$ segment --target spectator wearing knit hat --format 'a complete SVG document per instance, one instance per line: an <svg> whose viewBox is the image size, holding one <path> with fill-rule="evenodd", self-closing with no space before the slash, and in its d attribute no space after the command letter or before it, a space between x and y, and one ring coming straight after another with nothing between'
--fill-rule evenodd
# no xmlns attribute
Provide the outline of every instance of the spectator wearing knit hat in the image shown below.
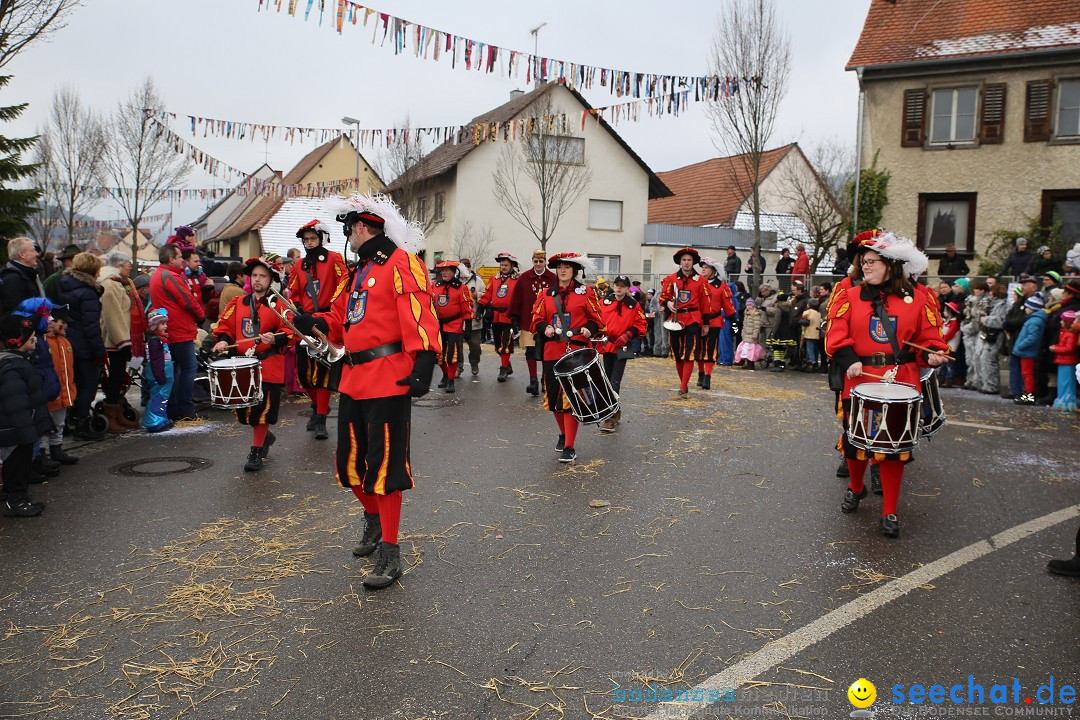
<svg viewBox="0 0 1080 720"><path fill-rule="evenodd" d="M1043 311L1044 303L1039 295L1033 295L1025 300L1024 307L1027 317L1014 343L1011 354L1019 359L1024 392L1013 400L1018 404L1036 405L1035 363L1042 346L1042 340L1046 329L1048 315Z"/></svg>

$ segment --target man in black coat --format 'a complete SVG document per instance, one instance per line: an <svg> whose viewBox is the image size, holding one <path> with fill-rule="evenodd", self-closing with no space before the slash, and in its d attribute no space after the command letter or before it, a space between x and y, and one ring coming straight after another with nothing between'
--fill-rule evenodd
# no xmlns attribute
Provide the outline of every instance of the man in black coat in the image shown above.
<svg viewBox="0 0 1080 720"><path fill-rule="evenodd" d="M742 269L742 260L736 254L736 249L734 245L729 245L727 249L727 257L725 263L725 269L730 282L737 282Z"/></svg>
<svg viewBox="0 0 1080 720"><path fill-rule="evenodd" d="M960 277L966 277L970 272L969 268L964 259L956 254L955 244L950 243L945 246L945 254L939 261L938 275L941 280L951 285Z"/></svg>
<svg viewBox="0 0 1080 720"><path fill-rule="evenodd" d="M1003 277L1019 276L1031 273L1035 258L1033 254L1028 251L1028 242L1026 238L1021 237L1016 239L1016 250L1009 255L1001 269L998 275Z"/></svg>
<svg viewBox="0 0 1080 720"><path fill-rule="evenodd" d="M17 308L22 301L34 297L43 297L45 293L37 271L38 253L31 239L24 237L17 237L8 241L8 252L10 260L7 266L0 270L0 280L3 284L0 288L0 312L10 312Z"/></svg>
<svg viewBox="0 0 1080 720"><path fill-rule="evenodd" d="M795 264L795 260L790 257L790 251L786 248L781 251L781 257L777 262L775 266L775 271L779 286L782 292L789 292L791 289L791 271Z"/></svg>

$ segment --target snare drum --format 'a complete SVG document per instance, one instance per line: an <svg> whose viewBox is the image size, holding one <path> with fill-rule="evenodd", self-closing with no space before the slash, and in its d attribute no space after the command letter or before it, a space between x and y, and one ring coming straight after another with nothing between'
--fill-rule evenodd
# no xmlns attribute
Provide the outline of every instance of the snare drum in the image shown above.
<svg viewBox="0 0 1080 720"><path fill-rule="evenodd" d="M260 360L253 357L230 357L212 361L208 365L208 376L212 406L227 409L234 409L251 407L259 404L263 398Z"/></svg>
<svg viewBox="0 0 1080 720"><path fill-rule="evenodd" d="M918 391L905 385L885 383L864 383L853 388L851 392L851 405L847 435L849 443L855 447L866 451L885 453L900 453L912 451L917 444L921 405L921 397Z"/></svg>
<svg viewBox="0 0 1080 720"><path fill-rule="evenodd" d="M939 431L946 424L946 417L939 389L936 368L922 368L921 373L921 385L923 401L920 426L922 436L930 437Z"/></svg>
<svg viewBox="0 0 1080 720"><path fill-rule="evenodd" d="M619 396L612 387L605 373L598 353L593 348L581 348L567 354L555 363L553 370L574 415L581 423L602 423L620 410Z"/></svg>
<svg viewBox="0 0 1080 720"><path fill-rule="evenodd" d="M684 326L680 323L674 320L669 319L662 322L664 328L671 332L679 332L683 330Z"/></svg>

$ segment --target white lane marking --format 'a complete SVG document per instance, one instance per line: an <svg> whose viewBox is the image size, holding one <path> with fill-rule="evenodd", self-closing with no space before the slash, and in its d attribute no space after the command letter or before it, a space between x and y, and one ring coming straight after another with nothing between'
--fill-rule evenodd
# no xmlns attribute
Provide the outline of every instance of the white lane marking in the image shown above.
<svg viewBox="0 0 1080 720"><path fill-rule="evenodd" d="M1015 429L1010 427L963 422L955 420L948 420L947 424L963 427L967 427L979 429L1006 431Z"/></svg>
<svg viewBox="0 0 1080 720"><path fill-rule="evenodd" d="M990 537L976 542L913 571L851 601L782 638L773 641L752 655L699 683L694 686L705 688L705 693L714 688L722 694L729 688L737 688L846 626L906 594L971 562L1060 523L1080 516L1080 503L1021 524ZM666 702L648 715L645 720L664 720L670 717ZM687 708L705 709L709 703L705 701L678 702L680 710Z"/></svg>

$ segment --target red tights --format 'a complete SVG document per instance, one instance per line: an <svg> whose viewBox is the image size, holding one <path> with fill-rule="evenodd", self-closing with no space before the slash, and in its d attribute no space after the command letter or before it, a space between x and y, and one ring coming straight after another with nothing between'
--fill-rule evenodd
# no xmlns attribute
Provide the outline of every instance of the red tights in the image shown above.
<svg viewBox="0 0 1080 720"><path fill-rule="evenodd" d="M315 414L327 415L329 411L329 406L331 394L331 390L324 388L312 388L307 390L308 396L315 405Z"/></svg>
<svg viewBox="0 0 1080 720"><path fill-rule="evenodd" d="M904 462L897 460L881 460L878 465L882 484L883 498L882 515L896 514L898 499L904 468ZM863 477L869 461L848 459L847 462L850 476L849 487L854 493L861 493L864 488Z"/></svg>
<svg viewBox="0 0 1080 720"><path fill-rule="evenodd" d="M400 491L395 491L385 495L378 495L365 493L362 486L353 486L352 490L363 506L366 513L379 515L382 531L382 541L392 544L397 544L399 528L402 498Z"/></svg>
<svg viewBox="0 0 1080 720"><path fill-rule="evenodd" d="M553 413L560 430L560 434L564 435L565 447L574 447L579 426L578 420L570 413Z"/></svg>

